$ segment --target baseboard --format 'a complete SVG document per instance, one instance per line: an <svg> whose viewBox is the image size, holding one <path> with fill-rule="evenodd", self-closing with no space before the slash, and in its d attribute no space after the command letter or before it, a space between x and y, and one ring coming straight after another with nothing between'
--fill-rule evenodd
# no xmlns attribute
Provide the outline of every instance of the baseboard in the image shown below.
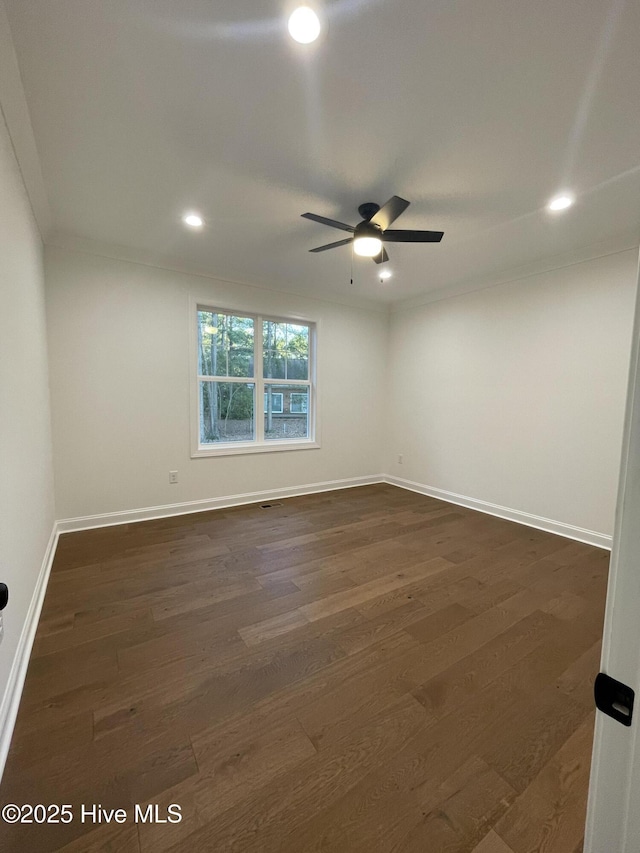
<svg viewBox="0 0 640 853"><path fill-rule="evenodd" d="M611 536L532 514L487 502L389 475L385 475L383 479L386 483L448 502L502 518L601 548L610 550L612 546L612 540Z"/></svg>
<svg viewBox="0 0 640 853"><path fill-rule="evenodd" d="M185 514L195 513L316 493L375 484L385 482L382 475L365 476L268 490L173 504L59 520L57 524L58 533L73 532L95 528L150 520Z"/></svg>
<svg viewBox="0 0 640 853"><path fill-rule="evenodd" d="M64 519L57 521L57 533L63 533L164 518L179 515L201 512L310 494L381 483L385 483L468 508L608 550L612 544L611 536L532 514L389 475L370 475L370 476L341 479L278 489L273 489L200 500Z"/></svg>
<svg viewBox="0 0 640 853"><path fill-rule="evenodd" d="M54 524L20 637L4 694L0 706L0 781L2 777L9 750L33 645L58 540L57 524Z"/></svg>

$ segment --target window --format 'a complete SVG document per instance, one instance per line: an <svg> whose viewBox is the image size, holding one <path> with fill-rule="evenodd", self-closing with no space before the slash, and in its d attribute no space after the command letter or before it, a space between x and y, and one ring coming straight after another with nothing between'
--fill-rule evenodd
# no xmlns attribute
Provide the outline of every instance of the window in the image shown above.
<svg viewBox="0 0 640 853"><path fill-rule="evenodd" d="M314 373L315 325L295 320L234 313L197 305L197 422L194 426L195 444L192 455L216 455L222 453L290 449L315 446ZM261 413L258 404L261 399L263 404Z"/></svg>
<svg viewBox="0 0 640 853"><path fill-rule="evenodd" d="M290 413L307 413L308 409L308 394L304 393L298 393L292 392L290 398Z"/></svg>
<svg viewBox="0 0 640 853"><path fill-rule="evenodd" d="M283 414L283 401L284 395L281 393L271 392L271 410L272 414ZM264 412L266 415L269 411L269 393L265 391L264 394Z"/></svg>

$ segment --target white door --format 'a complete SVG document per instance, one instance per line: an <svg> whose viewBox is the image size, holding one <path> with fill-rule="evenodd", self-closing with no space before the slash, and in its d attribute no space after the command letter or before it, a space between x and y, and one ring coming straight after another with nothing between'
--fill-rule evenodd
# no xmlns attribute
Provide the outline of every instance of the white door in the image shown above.
<svg viewBox="0 0 640 853"><path fill-rule="evenodd" d="M625 726L601 712L597 713L584 853L640 853L640 741L638 734L640 723L640 353L640 299L637 296L619 489L605 620L601 671L635 690L635 704L630 727Z"/></svg>

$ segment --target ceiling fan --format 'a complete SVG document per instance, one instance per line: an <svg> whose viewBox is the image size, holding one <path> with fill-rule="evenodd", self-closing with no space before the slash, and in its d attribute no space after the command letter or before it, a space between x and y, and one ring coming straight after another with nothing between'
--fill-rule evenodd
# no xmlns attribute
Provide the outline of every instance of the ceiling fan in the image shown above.
<svg viewBox="0 0 640 853"><path fill-rule="evenodd" d="M384 242L408 242L413 243L440 242L444 232L417 230L389 230L389 226L404 212L411 203L397 196L393 196L381 207L375 203L369 202L359 205L358 212L364 218L358 225L353 226L311 213L304 213L301 217L352 233L352 237L311 249L310 252L315 253L352 243L355 253L364 257L370 257L378 264L388 261L389 257L383 245Z"/></svg>

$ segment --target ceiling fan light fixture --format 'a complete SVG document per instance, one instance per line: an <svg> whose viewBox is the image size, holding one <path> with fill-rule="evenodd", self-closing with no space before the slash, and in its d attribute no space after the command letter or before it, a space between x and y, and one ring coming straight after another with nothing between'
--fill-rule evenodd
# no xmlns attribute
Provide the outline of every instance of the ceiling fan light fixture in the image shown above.
<svg viewBox="0 0 640 853"><path fill-rule="evenodd" d="M303 218L353 234L351 237L309 249L313 253L318 253L348 245L352 246L352 250L359 256L371 258L377 266L388 262L390 257L383 244L387 242L422 243L436 243L441 241L445 232L426 230L390 230L389 226L405 211L410 202L398 196L392 196L381 208L377 203L365 202L358 207L358 212L364 219L355 226L309 212L301 214Z"/></svg>
<svg viewBox="0 0 640 853"><path fill-rule="evenodd" d="M366 236L356 237L354 241L354 250L356 254L362 257L373 257L379 255L382 249L382 242L378 237Z"/></svg>
<svg viewBox="0 0 640 853"><path fill-rule="evenodd" d="M379 278L382 280L386 280L392 277L392 271L387 268L383 268L379 273Z"/></svg>

